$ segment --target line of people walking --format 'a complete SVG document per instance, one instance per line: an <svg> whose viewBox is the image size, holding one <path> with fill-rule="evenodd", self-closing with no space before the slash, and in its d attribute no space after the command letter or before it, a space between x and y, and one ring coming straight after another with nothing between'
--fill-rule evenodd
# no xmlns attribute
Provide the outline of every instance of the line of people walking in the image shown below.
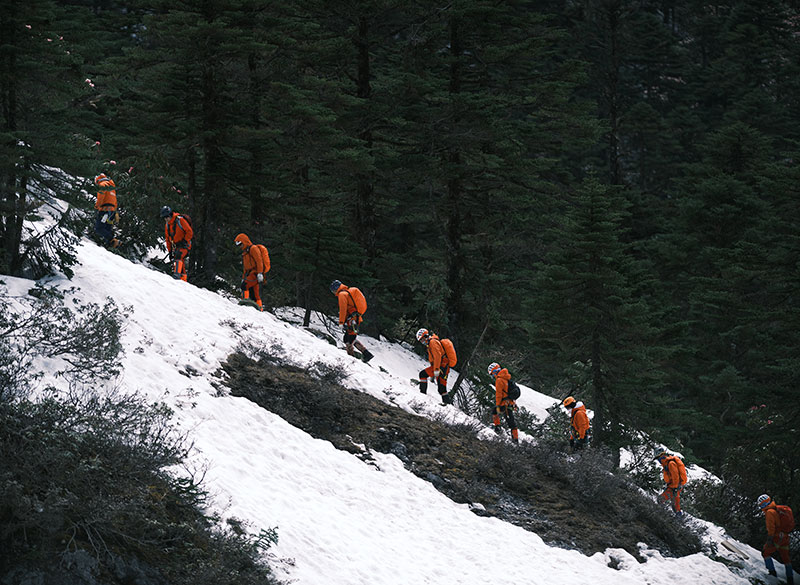
<svg viewBox="0 0 800 585"><path fill-rule="evenodd" d="M793 585L793 571L789 554L789 533L796 528L791 508L778 505L765 493L758 498L757 506L764 513L768 538L761 552L769 575L776 576L773 555L777 554L783 564L788 585ZM420 393L427 394L428 384L434 383L443 405L451 404L453 399L448 390L448 375L457 362L456 350L451 340L439 336L425 328L419 328L415 337L426 349L429 366L420 370L418 380L412 380L419 388ZM344 346L348 354L355 357L357 349L363 362L368 362L375 356L357 338L367 307L366 299L359 288L345 285L338 279L331 282L330 291L337 297L338 322L342 329ZM159 212L164 222L164 235L173 278L188 282L186 260L191 250L194 233L190 216L177 212L165 204ZM487 374L494 380L495 404L491 414L493 430L499 434L503 434L502 417L509 429L512 442L519 443L519 431L515 416L520 390L508 370L495 361L487 367ZM260 310L264 310L259 289L271 267L268 249L262 244L254 244L246 234L240 232L234 239L234 244L242 253L241 299L253 301ZM93 180L98 189L95 204L96 212L94 230L106 247L117 248L121 243L114 230L119 221L115 182L102 172ZM669 504L676 515L681 516L681 493L687 481L686 467L681 458L657 447L653 458L661 464L663 479L666 485L660 497ZM570 417L569 444L573 452L581 451L590 445L591 425L584 403L569 395L560 403Z"/></svg>

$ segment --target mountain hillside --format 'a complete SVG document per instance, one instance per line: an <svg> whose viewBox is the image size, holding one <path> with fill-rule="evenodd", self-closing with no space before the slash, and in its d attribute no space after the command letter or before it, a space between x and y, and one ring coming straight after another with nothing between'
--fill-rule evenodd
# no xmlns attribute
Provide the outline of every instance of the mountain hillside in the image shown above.
<svg viewBox="0 0 800 585"><path fill-rule="evenodd" d="M670 558L660 530L674 520L660 507L629 509L626 517L609 501L607 510L591 508L598 502L579 502L575 486L562 473L564 458L547 459L531 444L514 448L452 406L440 406L438 397L420 395L409 383L423 364L415 354L392 343L368 338L362 340L376 356L367 366L292 321L289 310L283 319L236 304L235 299L200 289L83 241L77 250L79 262L72 280L57 276L44 283L61 288L67 301L102 303L110 297L126 312L120 376L107 384L174 408L174 424L194 442L187 468L174 471L202 475L211 494L210 509L225 517L242 519L252 532L275 527L280 541L270 550L270 562L286 582L320 585L476 584L487 580L548 585L598 583L663 585L684 582L745 585L763 574L759 552L742 545L749 558L738 559L724 550ZM555 400L524 388L521 403L539 416ZM63 387L55 360L39 360L35 366L46 374L42 383ZM7 294L25 296L33 282L6 277ZM704 549L712 551L725 532L709 525ZM602 488L602 469L588 476Z"/></svg>

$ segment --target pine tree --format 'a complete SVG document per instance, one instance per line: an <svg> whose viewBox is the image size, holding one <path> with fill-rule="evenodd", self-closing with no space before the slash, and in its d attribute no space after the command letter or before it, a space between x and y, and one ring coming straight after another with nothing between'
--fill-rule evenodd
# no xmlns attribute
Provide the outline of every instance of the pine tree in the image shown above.
<svg viewBox="0 0 800 585"><path fill-rule="evenodd" d="M80 198L79 185L61 179L47 167L57 161L62 168L73 171L86 167L82 162L90 153L88 141L76 121L86 104L85 100L91 89L85 79L81 54L80 35L89 14L79 9L68 10L58 3L47 0L18 1L11 0L0 7L0 100L2 104L2 129L0 133L0 271L19 275L25 272L36 277L45 275L53 264L67 270L74 260L69 239L64 239L64 223L73 223L69 213L63 216L59 227L45 233L27 232L22 228L25 218L49 201L52 193L80 207L88 207Z"/></svg>
<svg viewBox="0 0 800 585"><path fill-rule="evenodd" d="M593 428L597 441L617 445L623 430L622 423L629 423L642 412L641 400L657 394L660 382L655 366L658 357L654 331L649 322L649 310L645 297L638 294L647 288L641 284L641 270L624 241L623 226L628 205L619 190L605 186L597 179L589 178L581 185L548 234L548 254L540 266L536 286L537 294L526 303L534 315L530 336L533 343L554 356L565 374L578 362L588 377L589 396L583 398L595 413Z"/></svg>

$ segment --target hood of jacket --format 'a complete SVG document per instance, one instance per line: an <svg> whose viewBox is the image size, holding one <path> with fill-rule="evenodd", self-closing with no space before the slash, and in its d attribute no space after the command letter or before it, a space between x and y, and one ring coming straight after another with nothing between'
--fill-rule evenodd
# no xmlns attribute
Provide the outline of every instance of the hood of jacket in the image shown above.
<svg viewBox="0 0 800 585"><path fill-rule="evenodd" d="M234 242L241 242L241 248L243 252L244 252L252 246L252 242L246 234L240 232L235 238Z"/></svg>

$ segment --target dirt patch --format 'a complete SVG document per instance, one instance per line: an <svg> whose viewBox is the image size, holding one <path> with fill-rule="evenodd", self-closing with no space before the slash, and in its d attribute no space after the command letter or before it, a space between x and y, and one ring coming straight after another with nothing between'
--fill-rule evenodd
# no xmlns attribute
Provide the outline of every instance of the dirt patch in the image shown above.
<svg viewBox="0 0 800 585"><path fill-rule="evenodd" d="M473 507L476 514L496 517L534 532L549 544L592 554L611 547L622 548L639 558L637 543L643 542L667 555L690 554L699 551L699 539L679 522L599 464L600 458L587 453L579 461L567 462L564 454L540 447L477 439L474 428L448 425L409 413L364 393L346 388L333 382L335 375L316 377L301 369L262 361L256 362L240 354L234 354L223 365L225 380L233 395L247 398L317 438L330 441L337 448L368 460L372 451L395 454L411 472L429 482L455 502L482 505Z"/></svg>

